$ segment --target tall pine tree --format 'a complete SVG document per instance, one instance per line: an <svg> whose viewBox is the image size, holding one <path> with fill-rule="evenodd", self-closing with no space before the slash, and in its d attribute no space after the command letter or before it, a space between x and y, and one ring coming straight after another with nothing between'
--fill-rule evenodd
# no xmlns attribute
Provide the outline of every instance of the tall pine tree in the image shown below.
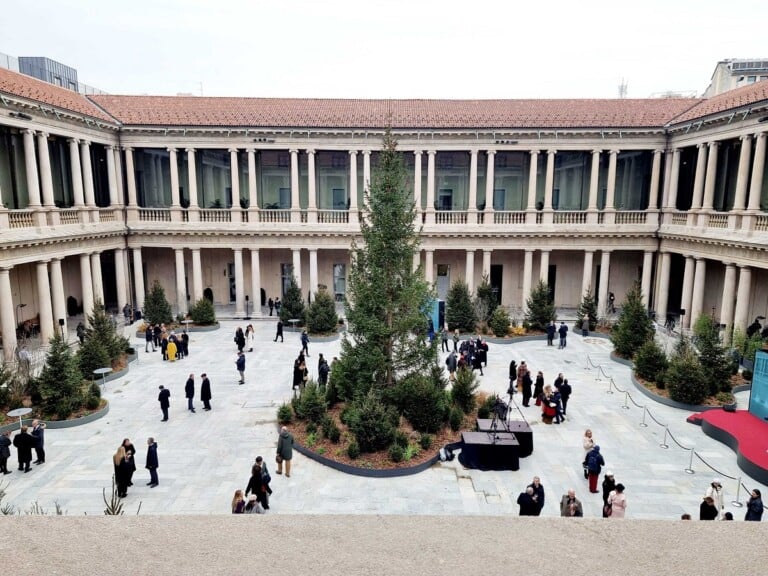
<svg viewBox="0 0 768 576"><path fill-rule="evenodd" d="M654 335L653 325L643 301L641 288L639 282L635 282L628 292L624 301L619 319L613 328L611 338L616 352L623 357L632 358L645 342Z"/></svg>
<svg viewBox="0 0 768 576"><path fill-rule="evenodd" d="M173 318L171 307L165 296L165 292L159 281L155 280L149 294L145 299L143 313L148 323L153 324L158 324L163 323L170 324Z"/></svg>
<svg viewBox="0 0 768 576"><path fill-rule="evenodd" d="M540 280L536 286L531 292L530 296L527 300L525 317L526 327L535 330L544 330L550 321L554 321L556 317L554 304L550 299L550 293L548 285Z"/></svg>
<svg viewBox="0 0 768 576"><path fill-rule="evenodd" d="M280 313L280 319L285 323L292 319L300 320L298 325L304 326L305 320L305 316L306 312L301 290L296 281L295 276L292 275L290 283L283 298Z"/></svg>
<svg viewBox="0 0 768 576"><path fill-rule="evenodd" d="M83 377L78 366L78 363L68 344L57 330L55 335L50 341L50 345L44 368L36 383L37 392L41 398L41 406L45 415L58 414L60 418L65 418L82 404L83 396L82 391Z"/></svg>

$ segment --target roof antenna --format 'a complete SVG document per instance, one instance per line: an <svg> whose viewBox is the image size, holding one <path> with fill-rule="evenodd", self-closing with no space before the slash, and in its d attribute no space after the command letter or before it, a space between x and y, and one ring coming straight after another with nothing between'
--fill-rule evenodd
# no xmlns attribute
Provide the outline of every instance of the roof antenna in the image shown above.
<svg viewBox="0 0 768 576"><path fill-rule="evenodd" d="M621 99L625 99L627 96L627 91L628 91L627 87L628 85L624 78L622 78L620 83L618 87L618 97Z"/></svg>
<svg viewBox="0 0 768 576"><path fill-rule="evenodd" d="M203 81L199 81L200 95L202 98L203 94Z"/></svg>

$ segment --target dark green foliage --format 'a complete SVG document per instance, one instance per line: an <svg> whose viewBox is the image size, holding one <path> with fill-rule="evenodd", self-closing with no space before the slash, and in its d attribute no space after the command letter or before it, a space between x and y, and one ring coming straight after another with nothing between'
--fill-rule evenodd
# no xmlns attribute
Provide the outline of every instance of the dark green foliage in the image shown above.
<svg viewBox="0 0 768 576"><path fill-rule="evenodd" d="M170 324L173 318L170 304L166 298L164 290L160 284L156 279L153 284L150 292L145 299L143 314L147 322L153 324L163 323Z"/></svg>
<svg viewBox="0 0 768 576"><path fill-rule="evenodd" d="M339 400L349 401L365 396L374 384L374 376L379 368L386 362L383 351L379 349L370 348L365 346L356 346L345 336L342 340L341 353L339 359L335 362L329 377L329 381L336 391Z"/></svg>
<svg viewBox="0 0 768 576"><path fill-rule="evenodd" d="M397 408L416 430L427 432L436 432L443 425L448 404L445 392L441 383L437 385L431 377L416 374L403 379L393 388L388 391L385 399Z"/></svg>
<svg viewBox="0 0 768 576"><path fill-rule="evenodd" d="M665 353L656 342L654 338L649 338L640 348L635 356L634 362L637 375L648 381L657 381L657 377L667 369L668 363Z"/></svg>
<svg viewBox="0 0 768 576"><path fill-rule="evenodd" d="M400 430L396 430L394 436L394 444L401 446L403 448L407 448L409 443L409 439L407 434Z"/></svg>
<svg viewBox="0 0 768 576"><path fill-rule="evenodd" d="M287 424L293 421L294 413L292 406L288 404L284 403L278 408L277 415L277 419L280 424Z"/></svg>
<svg viewBox="0 0 768 576"><path fill-rule="evenodd" d="M85 403L85 407L89 410L93 410L97 409L100 405L101 400L100 397L92 395L87 395Z"/></svg>
<svg viewBox="0 0 768 576"><path fill-rule="evenodd" d="M477 417L481 419L485 419L490 418L491 412L490 408L489 408L484 404L478 407Z"/></svg>
<svg viewBox="0 0 768 576"><path fill-rule="evenodd" d="M430 449L433 443L433 437L428 434L422 434L420 438L419 443L422 449L426 450Z"/></svg>
<svg viewBox="0 0 768 576"><path fill-rule="evenodd" d="M85 339L87 343L89 339L98 339L104 346L112 361L118 360L126 351L129 347L129 341L117 333L116 324L113 318L106 314L104 307L100 300L96 300L94 304L93 313L88 316L88 327L86 331Z"/></svg>
<svg viewBox="0 0 768 576"><path fill-rule="evenodd" d="M295 406L295 410L298 417L317 424L321 423L327 412L327 406L324 395L318 388L314 382L310 382L304 388Z"/></svg>
<svg viewBox="0 0 768 576"><path fill-rule="evenodd" d="M554 303L550 299L549 288L547 284L540 280L533 289L526 303L525 323L527 328L534 330L544 330L548 324L556 319Z"/></svg>
<svg viewBox="0 0 768 576"><path fill-rule="evenodd" d="M342 410L340 416L340 421L351 429L359 419L359 411L357 407L353 404L347 404Z"/></svg>
<svg viewBox="0 0 768 576"><path fill-rule="evenodd" d="M93 377L93 371L96 369L111 366L111 360L108 351L102 342L96 338L86 339L78 350L76 356L81 373Z"/></svg>
<svg viewBox="0 0 768 576"><path fill-rule="evenodd" d="M351 460L355 460L360 456L361 452L360 446L356 440L352 440L349 444L347 448L347 454Z"/></svg>
<svg viewBox="0 0 768 576"><path fill-rule="evenodd" d="M315 296L306 313L307 319L307 326L309 333L316 334L327 334L336 332L338 324L338 318L336 311L334 300L327 290L321 289Z"/></svg>
<svg viewBox="0 0 768 576"><path fill-rule="evenodd" d="M449 420L450 426L453 431L458 431L463 423L464 414L462 410L458 407L453 407L450 412L450 416Z"/></svg>
<svg viewBox="0 0 768 576"><path fill-rule="evenodd" d="M341 432L337 424L332 418L328 417L326 421L325 420L322 427L323 429L323 435L327 438L334 443L338 443L340 440Z"/></svg>
<svg viewBox="0 0 768 576"><path fill-rule="evenodd" d="M41 399L41 408L44 415L51 415L56 413L61 417L66 417L83 402L82 387L83 378L76 359L68 345L57 330L56 334L50 341L50 346L46 359L46 363L40 376L36 381L35 388Z"/></svg>
<svg viewBox="0 0 768 576"><path fill-rule="evenodd" d="M479 382L473 371L467 368L462 368L457 371L451 391L451 401L457 406L466 414L471 413L475 408L476 402L475 393L479 386Z"/></svg>
<svg viewBox="0 0 768 576"><path fill-rule="evenodd" d="M353 422L351 427L362 452L373 452L386 448L392 441L395 429L393 422L396 418L391 408L385 405L375 393L369 393L359 404L359 416L357 421Z"/></svg>
<svg viewBox="0 0 768 576"><path fill-rule="evenodd" d="M495 336L500 337L504 337L508 334L510 326L510 318L506 309L498 305L492 314L489 323L489 325Z"/></svg>
<svg viewBox="0 0 768 576"><path fill-rule="evenodd" d="M318 427L316 423L312 421L307 421L305 428L306 433L311 435L316 433Z"/></svg>
<svg viewBox="0 0 768 576"><path fill-rule="evenodd" d="M477 318L475 312L475 308L472 303L467 283L461 280L457 280L451 286L446 298L446 310L445 315L449 330L453 331L457 328L462 332L474 332L476 327Z"/></svg>
<svg viewBox="0 0 768 576"><path fill-rule="evenodd" d="M330 372L325 389L325 399L328 407L331 408L337 404L339 400L338 390L336 384L336 379L333 375L336 369Z"/></svg>
<svg viewBox="0 0 768 576"><path fill-rule="evenodd" d="M665 384L670 394L670 398L678 402L696 405L701 403L708 394L709 390L706 376L696 355L688 341L683 338L677 348L675 355L670 359L669 366L665 373Z"/></svg>
<svg viewBox="0 0 768 576"><path fill-rule="evenodd" d="M91 396L95 397L99 399L101 398L101 389L100 384L94 381L90 385L88 389L88 395Z"/></svg>
<svg viewBox="0 0 768 576"><path fill-rule="evenodd" d="M212 302L206 298L202 298L191 307L188 314L195 324L200 325L211 325L216 323L215 309Z"/></svg>
<svg viewBox="0 0 768 576"><path fill-rule="evenodd" d="M577 311L577 323L581 330L586 329L590 331L594 331L597 325L597 304L596 299L590 287L583 296ZM584 325L585 321L588 322L588 326Z"/></svg>
<svg viewBox="0 0 768 576"><path fill-rule="evenodd" d="M490 323L492 316L498 305L498 299L492 288L487 274L482 276L482 279L476 290L475 307L475 311L478 319Z"/></svg>
<svg viewBox="0 0 768 576"><path fill-rule="evenodd" d="M702 315L697 318L694 328L695 344L699 354L699 361L704 371L705 377L708 383L709 391L708 395L715 395L718 391L731 392L731 378L733 360L727 353L720 341L719 326L710 315Z"/></svg>
<svg viewBox="0 0 768 576"><path fill-rule="evenodd" d="M762 338L758 330L750 339L746 336L745 332L740 329L736 328L733 333L732 344L744 361L754 362L755 358L756 352L762 348L763 344Z"/></svg>
<svg viewBox="0 0 768 576"><path fill-rule="evenodd" d="M611 337L616 353L623 357L631 359L648 339L653 337L654 332L652 323L642 299L642 293L639 282L635 282L627 294L619 318L612 331Z"/></svg>
<svg viewBox="0 0 768 576"><path fill-rule="evenodd" d="M752 380L753 376L753 372L749 370L743 370L742 372L742 376L745 380L750 381Z"/></svg>
<svg viewBox="0 0 768 576"><path fill-rule="evenodd" d="M303 326L305 322L305 316L306 312L301 290L296 282L295 276L292 276L284 297L280 313L280 319L287 325L289 319L299 319L298 325Z"/></svg>
<svg viewBox="0 0 768 576"><path fill-rule="evenodd" d="M389 449L389 456L391 461L397 463L402 461L405 455L405 451L403 447L398 444L393 444Z"/></svg>

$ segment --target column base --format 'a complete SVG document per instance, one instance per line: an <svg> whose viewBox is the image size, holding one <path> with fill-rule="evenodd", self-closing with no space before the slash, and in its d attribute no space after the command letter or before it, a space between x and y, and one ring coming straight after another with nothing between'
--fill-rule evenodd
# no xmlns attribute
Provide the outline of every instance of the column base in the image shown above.
<svg viewBox="0 0 768 576"><path fill-rule="evenodd" d="M594 224L594 225L598 224L599 220L598 215L598 211L595 209L588 209L586 223L589 224Z"/></svg>
<svg viewBox="0 0 768 576"><path fill-rule="evenodd" d="M526 225L533 225L537 224L537 216L538 212L534 209L528 209L526 212L526 219L525 221Z"/></svg>
<svg viewBox="0 0 768 576"><path fill-rule="evenodd" d="M315 208L308 208L307 213L307 222L311 224L315 224L318 222L318 218L317 209Z"/></svg>
<svg viewBox="0 0 768 576"><path fill-rule="evenodd" d="M616 214L616 209L605 209L603 213L603 225L609 225L615 224Z"/></svg>
<svg viewBox="0 0 768 576"><path fill-rule="evenodd" d="M467 223L470 224L478 224L478 212L476 208L471 208L468 210L468 214ZM483 224L484 222L484 217L483 219ZM489 221L489 223L493 223L491 222Z"/></svg>
<svg viewBox="0 0 768 576"><path fill-rule="evenodd" d="M542 223L545 224L553 224L554 218L553 219L553 214L554 214L552 209L546 209L542 211Z"/></svg>

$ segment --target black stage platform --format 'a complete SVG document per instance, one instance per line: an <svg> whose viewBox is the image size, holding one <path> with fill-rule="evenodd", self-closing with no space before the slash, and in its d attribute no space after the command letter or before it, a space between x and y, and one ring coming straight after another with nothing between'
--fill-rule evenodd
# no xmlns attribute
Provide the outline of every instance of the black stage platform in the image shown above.
<svg viewBox="0 0 768 576"><path fill-rule="evenodd" d="M520 445L514 433L498 430L487 432L463 432L461 450L459 457L460 463L467 468L483 470L519 470L519 461Z"/></svg>
<svg viewBox="0 0 768 576"><path fill-rule="evenodd" d="M521 420L508 420L496 419L496 431L512 432L515 436L520 446L519 457L524 458L531 455L533 451L533 434L529 424L525 421ZM491 431L493 424L493 419L477 419L476 427L478 431L483 432Z"/></svg>

